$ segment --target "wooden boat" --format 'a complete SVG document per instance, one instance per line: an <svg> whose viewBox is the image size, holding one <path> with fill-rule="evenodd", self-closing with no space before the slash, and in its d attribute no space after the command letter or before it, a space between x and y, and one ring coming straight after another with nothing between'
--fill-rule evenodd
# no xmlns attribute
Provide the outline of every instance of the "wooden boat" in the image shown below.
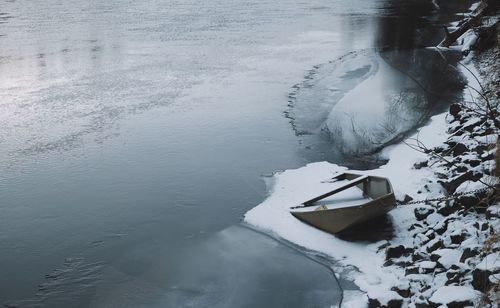
<svg viewBox="0 0 500 308"><path fill-rule="evenodd" d="M291 208L291 214L300 220L315 227L330 233L337 233L347 228L385 214L396 206L396 201L392 187L388 179L381 177L349 173L342 173L331 179L340 184L340 186L326 193L305 202L298 206Z"/></svg>

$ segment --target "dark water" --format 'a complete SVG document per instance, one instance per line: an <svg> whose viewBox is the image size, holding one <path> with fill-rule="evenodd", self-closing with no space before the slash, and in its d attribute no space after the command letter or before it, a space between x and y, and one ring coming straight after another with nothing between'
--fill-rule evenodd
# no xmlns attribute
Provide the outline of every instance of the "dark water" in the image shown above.
<svg viewBox="0 0 500 308"><path fill-rule="evenodd" d="M261 176L282 169L297 167L311 161L326 159L361 167L366 165L359 160L353 161L335 149L335 141L312 132L307 139L295 131L283 113L289 109L289 94L310 80L314 94L304 101L314 107L321 92L314 79L306 76L319 65L342 77L336 84L345 91L356 88L355 80L369 68L334 70L328 65L347 53L364 51L422 79L418 83L434 85L435 73L422 74L432 62L423 60L429 51L407 49L425 43L424 35L408 38L405 33L424 33L420 29L437 29L434 9L418 1L188 1L65 1L51 0L41 3L33 1L3 1L0 7L0 302L23 307L281 307L321 307L335 305L340 299L338 286L328 270L286 246L238 226L244 213L265 198L266 189ZM441 103L432 101L412 109L418 124L445 106L448 96ZM309 113L304 123L309 123L316 113ZM387 78L400 78L388 69ZM423 11L428 18L415 17Z"/></svg>

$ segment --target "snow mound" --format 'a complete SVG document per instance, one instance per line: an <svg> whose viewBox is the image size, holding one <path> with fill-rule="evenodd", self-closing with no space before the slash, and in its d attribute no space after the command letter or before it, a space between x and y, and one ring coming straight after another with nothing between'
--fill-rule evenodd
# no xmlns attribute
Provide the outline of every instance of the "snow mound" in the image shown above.
<svg viewBox="0 0 500 308"><path fill-rule="evenodd" d="M431 302L439 304L446 304L454 302L466 302L468 301L473 302L479 297L481 293L469 287L461 286L443 286L434 292L430 299Z"/></svg>

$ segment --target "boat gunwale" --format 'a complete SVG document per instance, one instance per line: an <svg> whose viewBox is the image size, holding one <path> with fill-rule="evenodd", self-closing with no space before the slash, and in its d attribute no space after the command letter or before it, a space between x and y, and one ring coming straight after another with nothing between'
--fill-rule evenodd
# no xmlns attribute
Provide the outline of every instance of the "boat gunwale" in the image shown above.
<svg viewBox="0 0 500 308"><path fill-rule="evenodd" d="M385 181L388 186L388 193L380 196L369 201L360 203L359 205L353 205L344 207L323 209L322 212L327 212L340 210L344 210L348 208L360 208L371 205L384 198L390 197L391 195L394 196L394 191L391 183L388 178L380 176L360 174L356 173L344 172L337 175L332 178L333 179L343 176L347 176L352 175L359 177L367 176L359 183L362 183L368 181L373 178ZM313 208L315 204L314 203L328 197L327 195L323 198L309 204L306 203L317 198L313 198L300 204L299 206L293 207L290 210L291 213L306 213L310 211L293 210L296 209ZM344 186L340 186L330 192L343 187ZM341 192L341 191L331 194L334 195ZM356 185L352 185L354 186L346 188L347 189L352 188ZM310 210L312 211L316 211L316 208ZM326 193L319 196L321 196L329 193ZM347 182L346 185L350 185Z"/></svg>

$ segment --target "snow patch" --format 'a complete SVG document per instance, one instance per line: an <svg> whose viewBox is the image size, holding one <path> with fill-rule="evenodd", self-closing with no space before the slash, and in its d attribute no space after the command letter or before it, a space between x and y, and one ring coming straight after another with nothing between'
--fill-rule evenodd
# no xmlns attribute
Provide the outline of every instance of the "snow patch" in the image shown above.
<svg viewBox="0 0 500 308"><path fill-rule="evenodd" d="M479 297L481 293L469 287L461 286L443 286L434 292L430 299L431 302L441 304L446 304L454 302L462 302L469 301L473 302L475 300Z"/></svg>

